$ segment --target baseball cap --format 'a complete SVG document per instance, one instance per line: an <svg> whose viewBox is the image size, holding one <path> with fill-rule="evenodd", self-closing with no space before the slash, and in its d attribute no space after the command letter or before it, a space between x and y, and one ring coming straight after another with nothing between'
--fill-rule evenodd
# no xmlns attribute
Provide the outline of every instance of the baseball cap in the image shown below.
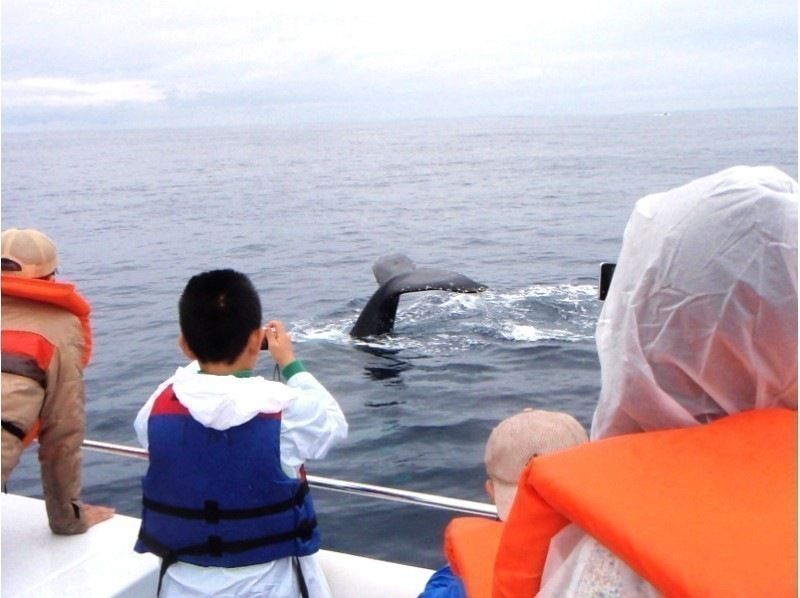
<svg viewBox="0 0 800 598"><path fill-rule="evenodd" d="M505 520L513 502L520 474L532 457L553 453L587 441L588 437L584 428L576 419L566 413L527 409L504 420L493 429L486 444L485 455L486 471L494 486L494 496L500 519Z"/></svg>
<svg viewBox="0 0 800 598"><path fill-rule="evenodd" d="M56 247L51 239L36 229L9 229L2 232L2 274L13 275L28 278L42 278L54 273L58 265L58 259Z"/></svg>

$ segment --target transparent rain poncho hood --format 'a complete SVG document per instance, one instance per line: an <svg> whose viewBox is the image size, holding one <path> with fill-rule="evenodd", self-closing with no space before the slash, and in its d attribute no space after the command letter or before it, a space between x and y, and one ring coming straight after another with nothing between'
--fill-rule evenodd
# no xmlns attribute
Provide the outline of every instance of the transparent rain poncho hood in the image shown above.
<svg viewBox="0 0 800 598"><path fill-rule="evenodd" d="M797 408L797 183L773 167L734 167L666 192L640 198L627 225L617 266L597 327L596 338L601 365L602 387L591 430L591 439L643 431L694 426L740 411L773 407ZM540 597L584 595L657 596L659 592L574 523L555 536L550 544Z"/></svg>
<svg viewBox="0 0 800 598"><path fill-rule="evenodd" d="M602 375L602 388L591 431L592 439L632 432L690 426L749 409L778 406L797 409L797 183L773 167L738 167L729 169L666 192L640 198L628 222L612 283L598 322L596 335Z"/></svg>

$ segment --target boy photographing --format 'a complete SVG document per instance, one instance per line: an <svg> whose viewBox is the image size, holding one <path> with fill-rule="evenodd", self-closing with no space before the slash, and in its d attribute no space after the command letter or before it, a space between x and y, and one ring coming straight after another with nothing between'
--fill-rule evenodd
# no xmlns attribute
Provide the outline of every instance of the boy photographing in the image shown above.
<svg viewBox="0 0 800 598"><path fill-rule="evenodd" d="M134 425L141 445L150 451L150 463L143 481L143 515L136 552L153 552L163 558L159 593L163 596L330 596L330 590L315 556L320 544L315 515L303 467L304 460L323 458L332 446L347 437L347 423L337 402L295 357L290 339L281 322L272 320L263 328L259 297L248 277L232 270L214 270L191 277L179 301L180 334L179 345L191 362L158 387L138 414ZM286 379L286 385L252 374L264 343Z"/></svg>

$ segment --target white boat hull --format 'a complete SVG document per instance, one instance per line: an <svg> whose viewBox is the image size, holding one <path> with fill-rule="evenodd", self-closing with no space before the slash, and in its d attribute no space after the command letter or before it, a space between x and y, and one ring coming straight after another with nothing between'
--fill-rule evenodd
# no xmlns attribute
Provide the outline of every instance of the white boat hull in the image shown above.
<svg viewBox="0 0 800 598"><path fill-rule="evenodd" d="M133 548L140 522L136 518L118 515L80 535L72 536L56 536L50 532L43 501L9 494L2 494L2 554L0 582L1 593L4 598L15 598L19 596L70 598L146 597L155 596L160 562L154 555L134 553ZM321 550L318 556L335 598L355 598L380 596L384 598L412 598L420 594L433 570L331 551Z"/></svg>

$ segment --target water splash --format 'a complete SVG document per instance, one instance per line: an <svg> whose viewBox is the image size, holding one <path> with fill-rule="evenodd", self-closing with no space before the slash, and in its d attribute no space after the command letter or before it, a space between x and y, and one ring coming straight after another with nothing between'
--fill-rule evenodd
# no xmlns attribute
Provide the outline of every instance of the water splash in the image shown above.
<svg viewBox="0 0 800 598"><path fill-rule="evenodd" d="M457 352L484 344L503 342L534 343L549 341L572 342L592 339L600 305L596 298L597 289L594 285L538 284L520 289L504 290L489 290L480 294L457 294L442 292L415 293L402 297L394 333L366 339L351 339L349 330L357 317L362 302L353 301L346 308L315 320L295 322L290 329L296 342L325 342L337 344L349 344L369 350L399 350L426 355L433 355Z"/></svg>

